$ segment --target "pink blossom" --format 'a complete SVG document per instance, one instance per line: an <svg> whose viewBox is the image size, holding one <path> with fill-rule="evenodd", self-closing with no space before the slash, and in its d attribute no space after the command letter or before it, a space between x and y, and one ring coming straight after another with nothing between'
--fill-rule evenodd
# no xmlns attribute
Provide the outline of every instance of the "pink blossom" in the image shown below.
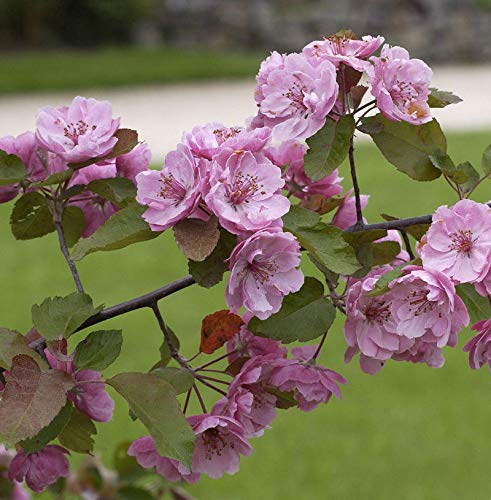
<svg viewBox="0 0 491 500"><path fill-rule="evenodd" d="M285 140L310 137L318 131L324 124L327 116L336 102L338 91L335 66L327 60L314 67L304 55L295 53L281 56L283 60L280 65L278 60L267 64L267 70L261 70L256 91L256 99L258 103L259 111L258 119L251 124L255 127L261 124L273 128L273 140Z"/></svg>
<svg viewBox="0 0 491 500"><path fill-rule="evenodd" d="M107 101L98 101L92 98L88 99L78 96L73 101L69 107L65 106L56 108L51 106L46 106L39 111L36 117L36 137L40 145L47 150L57 154L68 162L81 162L88 159L102 156L110 152L115 146L117 139L114 135L119 127L119 119L112 119L112 105Z"/></svg>
<svg viewBox="0 0 491 500"><path fill-rule="evenodd" d="M276 397L268 391L269 376L272 369L269 361L278 359L276 354L265 356L256 356L248 360L242 367L231 383L227 391L227 396L216 402L211 413L215 415L223 415L231 417L238 421L243 427L247 437L254 437L261 436L276 416Z"/></svg>
<svg viewBox="0 0 491 500"><path fill-rule="evenodd" d="M463 349L465 352L469 352L469 364L472 369L478 369L487 363L491 372L491 319L483 320L476 323L472 326L472 329L479 332L466 343Z"/></svg>
<svg viewBox="0 0 491 500"><path fill-rule="evenodd" d="M365 70L369 64L365 59L374 53L384 42L384 38L380 36L374 37L369 35L364 36L360 39L356 39L353 34L347 34L341 35L333 35L324 39L311 42L303 49L303 53L307 55L314 64L318 64L326 59L338 67L342 63L355 69L361 72Z"/></svg>
<svg viewBox="0 0 491 500"><path fill-rule="evenodd" d="M391 308L392 302L392 293L387 293L380 296L371 297L369 294L380 277L391 268L387 266L383 268L371 271L365 278L352 284L348 290L346 301L346 319L344 327L345 338L348 346L345 356L345 362L349 362L356 353L361 352L360 363L363 370L368 373L375 373L383 367L383 362L392 357L393 353L407 350L414 342L410 339L397 333L397 322L393 316Z"/></svg>
<svg viewBox="0 0 491 500"><path fill-rule="evenodd" d="M277 229L257 232L236 246L229 259L230 272L226 292L226 301L232 311L237 312L242 305L251 313L261 319L265 319L274 313L279 311L284 296L301 288L304 278L302 272L297 268L300 263L300 246L292 234L282 232Z"/></svg>
<svg viewBox="0 0 491 500"><path fill-rule="evenodd" d="M239 358L251 358L257 356L264 356L269 354L273 354L277 357L286 357L287 349L281 346L281 342L268 338L256 336L249 331L246 325L243 325L238 333L230 340L226 344L226 348L229 353L228 360L231 363ZM246 322L244 314L243 320Z"/></svg>
<svg viewBox="0 0 491 500"><path fill-rule="evenodd" d="M404 48L384 45L380 57L372 57L373 66L367 66L367 72L371 86L371 92L376 99L378 108L385 117L394 121L405 121L417 125L432 121L431 112L427 102L429 91L429 84L432 77L432 70L422 61L418 59L410 59L408 52Z"/></svg>
<svg viewBox="0 0 491 500"><path fill-rule="evenodd" d="M459 201L452 207L442 206L438 208L433 216L433 221L426 235L426 242L420 250L424 268L440 271L457 283L475 283L484 280L491 267L491 209L487 205L465 199Z"/></svg>
<svg viewBox="0 0 491 500"><path fill-rule="evenodd" d="M259 105L265 97L262 88L268 84L269 75L274 71L284 69L286 55L278 53L277 51L273 51L265 60L261 62L259 71L256 77L257 85L255 95L255 100Z"/></svg>
<svg viewBox="0 0 491 500"><path fill-rule="evenodd" d="M238 150L228 155L228 151L217 156L213 162L210 177L210 189L205 198L208 207L219 219L221 225L233 234L240 234L250 231L256 231L267 227L287 213L290 207L290 201L280 193L284 183L281 174L281 170L272 164L264 155L242 150Z"/></svg>
<svg viewBox="0 0 491 500"><path fill-rule="evenodd" d="M24 165L27 173L26 178L27 181L35 182L44 179L46 172L42 164L37 155L37 151L38 147L33 132L26 132L16 137L8 136L0 138L0 149L10 155L14 155L18 156ZM19 183L15 184L0 186L0 203L7 202L16 197L21 188Z"/></svg>
<svg viewBox="0 0 491 500"><path fill-rule="evenodd" d="M115 403L105 390L105 385L102 379L102 375L99 371L89 370L83 370L75 373L75 379L76 385L72 393L68 397L73 401L76 408L88 416L93 420L100 422L107 422L111 420L113 415Z"/></svg>
<svg viewBox="0 0 491 500"><path fill-rule="evenodd" d="M211 160L215 154L219 151L220 146L229 139L239 134L243 130L239 127L227 127L217 122L213 122L200 126L196 126L189 132L185 132L182 137L182 143L186 145L191 151L194 156Z"/></svg>
<svg viewBox="0 0 491 500"><path fill-rule="evenodd" d="M12 450L7 450L3 444L0 444L0 481L2 484L2 488L0 489L0 493L4 495L3 499L8 497L9 500L30 500L30 494L23 489L22 483L15 480L11 480L10 484L6 484L8 480L7 475L9 466L16 453Z"/></svg>
<svg viewBox="0 0 491 500"><path fill-rule="evenodd" d="M444 364L444 359L441 348L438 347L437 344L431 341L426 341L425 337L416 338L413 345L407 350L393 354L392 359L396 361L405 361L413 363L425 363L432 368L441 368Z"/></svg>
<svg viewBox="0 0 491 500"><path fill-rule="evenodd" d="M149 206L143 216L153 231L163 231L190 215L197 207L200 200L201 181L199 171L199 164L200 160L196 160L187 146L179 144L176 151L169 152L165 159L164 168L160 171L149 170L139 173L136 178L138 191L136 199L140 204Z"/></svg>
<svg viewBox="0 0 491 500"><path fill-rule="evenodd" d="M331 223L341 229L345 230L357 223L356 208L356 204L355 197L351 195L353 191L351 188L345 195L343 204L338 208ZM361 209L365 208L368 203L370 196L368 195L360 195Z"/></svg>
<svg viewBox="0 0 491 500"><path fill-rule="evenodd" d="M399 253L391 264L395 266L401 265L405 262L408 262L410 259L409 253L402 248L402 240L401 236L397 230L388 230L386 236L375 241L375 243L380 243L386 241L392 241L397 243L401 249Z"/></svg>
<svg viewBox="0 0 491 500"><path fill-rule="evenodd" d="M484 297L486 297L491 296L491 266L488 272L480 282L476 282L474 285L477 292Z"/></svg>
<svg viewBox="0 0 491 500"><path fill-rule="evenodd" d="M341 375L334 371L317 365L313 357L318 347L315 345L292 348L292 354L295 359L285 360L280 360L273 364L274 367L270 377L270 384L277 387L284 392L288 392L293 391L295 400L297 400L299 409L306 412L310 411L317 407L320 403L327 403L333 394L340 400L341 396L338 384L346 384L347 382Z"/></svg>
<svg viewBox="0 0 491 500"><path fill-rule="evenodd" d="M67 477L69 473L69 463L65 455L69 452L65 449L56 445L48 445L39 452L26 454L23 450L19 450L10 465L8 475L9 479L21 482L25 479L27 486L37 493L39 493L55 482L61 477Z"/></svg>
<svg viewBox="0 0 491 500"><path fill-rule="evenodd" d="M138 145L130 152L116 158L115 164L118 177L123 177L131 180L136 185L136 176L140 173L147 170L151 161L152 155L150 150L147 144L143 143Z"/></svg>
<svg viewBox="0 0 491 500"><path fill-rule="evenodd" d="M442 272L431 270L425 270L416 266L406 266L403 276L391 282L389 286L391 290L391 313L396 323L396 334L412 339L424 337L425 341L435 343L439 349L447 345L456 346L456 335L463 327L469 323L469 316L462 300L456 294L454 285Z"/></svg>
<svg viewBox="0 0 491 500"><path fill-rule="evenodd" d="M177 460L161 456L156 449L154 441L151 436L144 436L134 441L128 449L128 455L135 457L139 465L144 468L149 468L156 467L156 472L168 480L173 482L183 480L191 485L200 479L200 474L196 473L191 473L187 467Z"/></svg>
<svg viewBox="0 0 491 500"><path fill-rule="evenodd" d="M204 414L189 417L188 420L196 435L195 447L192 464L192 470L197 473L207 474L210 478L217 478L222 477L224 473L235 474L239 469L240 455L249 456L252 452L252 448L247 440L244 429L235 419L224 416Z"/></svg>
<svg viewBox="0 0 491 500"><path fill-rule="evenodd" d="M337 168L327 176L319 181L313 182L307 176L304 169L304 157L308 148L303 144L297 141L291 140L282 142L277 148L272 147L267 150L266 153L273 163L283 170L286 187L290 193L301 199L317 194L327 198L340 194L342 190L340 183L343 179L339 177Z"/></svg>

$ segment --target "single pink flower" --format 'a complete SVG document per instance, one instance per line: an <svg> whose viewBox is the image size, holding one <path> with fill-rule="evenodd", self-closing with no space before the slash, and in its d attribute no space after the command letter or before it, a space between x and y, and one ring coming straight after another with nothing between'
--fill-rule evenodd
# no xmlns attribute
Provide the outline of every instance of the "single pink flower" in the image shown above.
<svg viewBox="0 0 491 500"><path fill-rule="evenodd" d="M325 60L329 61L337 67L342 63L355 69L361 72L365 70L369 64L365 59L374 53L384 42L384 38L380 36L374 37L368 35L358 39L354 38L348 34L346 35L333 35L324 39L311 42L303 49L303 53L307 55L314 64L318 64Z"/></svg>
<svg viewBox="0 0 491 500"><path fill-rule="evenodd" d="M148 170L140 173L136 178L138 191L136 199L140 204L149 206L143 216L153 231L163 231L190 215L197 207L200 200L201 190L201 182L199 170L200 160L195 159L187 146L179 144L176 150L167 154L164 165L161 171Z"/></svg>
<svg viewBox="0 0 491 500"><path fill-rule="evenodd" d="M285 182L285 188L296 197L303 199L311 195L317 194L327 198L340 194L342 190L340 183L344 178L339 177L337 168L327 176L319 181L313 182L307 176L304 169L304 157L308 148L303 144L297 141L292 140L283 142L277 147L271 147L265 152L273 163L282 169Z"/></svg>
<svg viewBox="0 0 491 500"><path fill-rule="evenodd" d="M279 360L273 363L273 369L270 378L270 384L285 392L293 391L294 397L298 402L299 409L305 412L313 410L321 403L327 403L333 394L340 400L341 396L338 384L346 384L347 382L341 375L334 371L318 365L313 358L314 354L318 347L317 345L292 348L293 359L285 360Z"/></svg>
<svg viewBox="0 0 491 500"><path fill-rule="evenodd" d="M151 152L147 144L143 143L138 145L130 152L116 158L115 163L118 178L119 177L123 177L129 179L136 185L136 176L140 173L147 170L150 164L152 156Z"/></svg>
<svg viewBox="0 0 491 500"><path fill-rule="evenodd" d="M110 152L115 146L117 139L114 135L119 127L120 119L112 119L112 105L107 101L98 101L91 98L87 99L79 96L74 98L70 106L57 107L46 106L37 113L36 120L36 137L40 145L47 150L57 154L68 162L81 162L88 159L102 156Z"/></svg>
<svg viewBox="0 0 491 500"><path fill-rule="evenodd" d="M44 179L47 174L45 169L37 155L38 147L34 134L31 132L26 132L16 137L7 136L0 138L0 150L4 151L8 154L12 154L18 156L24 165L27 173L26 178L27 182L36 182ZM15 184L0 186L0 203L7 202L16 197L21 188L20 183Z"/></svg>
<svg viewBox="0 0 491 500"><path fill-rule="evenodd" d="M128 449L128 455L135 457L139 465L144 468L150 468L155 467L157 473L166 479L173 482L182 480L190 484L197 482L200 478L200 473L191 473L187 467L177 460L161 456L156 449L154 441L151 436L143 436L134 441Z"/></svg>
<svg viewBox="0 0 491 500"><path fill-rule="evenodd" d="M228 149L214 158L209 181L211 188L205 196L205 201L208 207L219 219L221 225L231 233L240 235L245 232L257 231L266 228L286 214L290 207L290 201L280 193L284 183L281 174L281 170L262 154L241 150L229 153Z"/></svg>
<svg viewBox="0 0 491 500"><path fill-rule="evenodd" d="M390 120L397 121L405 121L417 125L432 121L431 112L427 102L429 93L429 86L432 76L432 70L422 61L418 59L410 59L409 54L406 50L400 47L383 46L380 57L372 57L373 66L369 65L366 69L370 81L372 95L376 98L377 106L383 115Z"/></svg>
<svg viewBox="0 0 491 500"><path fill-rule="evenodd" d="M205 414L189 416L188 420L196 435L195 447L192 464L192 470L196 473L203 473L212 478L222 477L224 473L235 474L239 469L240 455L249 456L252 452L252 448L247 439L243 427L234 419L229 417Z"/></svg>
<svg viewBox="0 0 491 500"><path fill-rule="evenodd" d="M491 208L484 204L465 199L459 201L452 207L442 206L438 208L433 216L433 222L426 234L425 243L420 250L424 268L440 271L457 283L475 283L484 280L491 268Z"/></svg>
<svg viewBox="0 0 491 500"><path fill-rule="evenodd" d="M403 276L392 281L389 286L391 290L391 313L396 325L396 333L407 338L412 339L424 337L424 341L435 343L439 349L447 345L456 346L456 335L463 327L469 323L469 315L461 298L456 294L454 285L442 272L431 270L425 270L416 266L406 266Z"/></svg>
<svg viewBox="0 0 491 500"><path fill-rule="evenodd" d="M463 349L464 351L469 353L469 364L472 369L478 369L487 363L490 371L491 371L491 319L483 320L476 323L472 327L472 329L479 332L466 343Z"/></svg>
<svg viewBox="0 0 491 500"><path fill-rule="evenodd" d="M14 500L30 500L30 494L26 491L25 491L21 482L12 479L9 484L7 484L8 478L8 469L10 464L16 453L15 451L6 449L4 445L0 443L0 480L2 483L2 488L0 493L3 494L5 499Z"/></svg>
<svg viewBox="0 0 491 500"><path fill-rule="evenodd" d="M474 285L477 292L484 297L486 297L491 296L491 267L488 272L480 282L475 282Z"/></svg>
<svg viewBox="0 0 491 500"><path fill-rule="evenodd" d="M331 223L337 227L341 229L345 230L354 225L357 221L355 200L355 196L351 196L353 191L351 188L345 195L343 204L339 206L333 218ZM368 195L361 195L360 200L362 209L365 208L368 203L370 196Z"/></svg>
<svg viewBox="0 0 491 500"><path fill-rule="evenodd" d="M300 289L304 281L304 277L301 271L297 268L300 263L300 246L294 236L289 233L284 233L279 230L264 230L256 233L236 246L229 259L230 274L227 285L226 294L226 301L231 310L236 313L242 305L248 311L259 318L264 319L279 311L284 296Z"/></svg>
<svg viewBox="0 0 491 500"><path fill-rule="evenodd" d="M68 454L68 450L56 445L48 445L39 452L26 454L23 450L19 450L10 464L8 475L9 479L21 482L25 479L27 486L37 493L44 491L47 487L55 482L61 477L67 477L69 474L69 463L65 455Z"/></svg>
<svg viewBox="0 0 491 500"><path fill-rule="evenodd" d="M441 368L444 364L444 359L441 348L440 349L434 341L426 341L425 337L416 338L413 345L408 349L404 351L396 353L391 358L396 361L405 361L413 363L425 363L432 368Z"/></svg>
<svg viewBox="0 0 491 500"><path fill-rule="evenodd" d="M255 93L255 100L259 105L264 99L263 86L267 86L268 82L269 75L274 71L283 69L286 56L285 54L281 54L274 50L266 59L261 62L259 71L256 77L257 85Z"/></svg>
<svg viewBox="0 0 491 500"><path fill-rule="evenodd" d="M182 137L182 143L187 146L195 157L211 160L215 154L219 151L220 146L229 139L239 134L243 130L239 127L227 127L217 122L213 122L200 126L196 126L189 132L185 132Z"/></svg>
<svg viewBox="0 0 491 500"><path fill-rule="evenodd" d="M113 400L105 390L105 385L103 381L101 372L92 370L83 370L75 373L75 387L69 395L69 399L72 400L76 408L88 416L93 420L100 422L109 422L112 418L115 404Z"/></svg>
<svg viewBox="0 0 491 500"><path fill-rule="evenodd" d="M266 126L272 129L274 140L286 140L298 138L307 138L313 135L323 126L328 115L336 102L338 91L335 66L327 60L314 67L310 62L307 57L301 54L294 53L281 56L283 60L281 64L273 63L267 65L267 70L260 70L256 92L256 98L259 109L259 120L253 120L252 126Z"/></svg>
<svg viewBox="0 0 491 500"><path fill-rule="evenodd" d="M272 369L269 361L278 359L276 354L265 356L256 356L248 360L242 367L240 371L233 379L227 391L227 396L216 402L212 409L212 415L223 415L231 417L238 421L243 427L248 438L261 436L276 416L276 397L268 389L270 373Z"/></svg>

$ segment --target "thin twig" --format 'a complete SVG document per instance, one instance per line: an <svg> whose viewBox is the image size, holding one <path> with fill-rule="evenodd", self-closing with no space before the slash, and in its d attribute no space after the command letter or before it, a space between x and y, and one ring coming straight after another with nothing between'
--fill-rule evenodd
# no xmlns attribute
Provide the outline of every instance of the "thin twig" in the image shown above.
<svg viewBox="0 0 491 500"><path fill-rule="evenodd" d="M414 260L415 257L413 252L409 238L407 233L405 229L400 229L400 232L402 236L405 246L411 260Z"/></svg>
<svg viewBox="0 0 491 500"><path fill-rule="evenodd" d="M355 161L354 156L354 152L353 135L350 139L349 155L350 169L351 175L355 196L355 200L357 221L356 226L360 228L364 227L360 195L360 191L357 178Z"/></svg>
<svg viewBox="0 0 491 500"><path fill-rule="evenodd" d="M192 393L192 388L187 391L187 392L185 401L183 409L183 413L185 414L187 410L190 401L191 391Z"/></svg>
<svg viewBox="0 0 491 500"><path fill-rule="evenodd" d="M355 113L357 113L362 110L369 107L374 105L375 103L376 105L376 100L374 99L370 101L359 107L354 110Z"/></svg>
<svg viewBox="0 0 491 500"><path fill-rule="evenodd" d="M60 246L60 248L69 267L77 288L78 292L83 293L84 291L76 266L71 257L69 253L63 229L61 222L58 220L54 220L54 225L57 232Z"/></svg>
<svg viewBox="0 0 491 500"><path fill-rule="evenodd" d="M325 332L322 337L320 342L312 358L312 359L316 360L320 353L325 341L327 337L327 333L329 332Z"/></svg>
<svg viewBox="0 0 491 500"><path fill-rule="evenodd" d="M238 349L235 350L227 353L211 361L204 364L197 368L196 369L195 371L198 372L226 358L232 354L238 352Z"/></svg>
<svg viewBox="0 0 491 500"><path fill-rule="evenodd" d="M195 385L194 383L193 388L198 398L203 413L207 413L206 407L203 400L202 396L196 384Z"/></svg>
<svg viewBox="0 0 491 500"><path fill-rule="evenodd" d="M223 395L223 396L227 396L226 392L225 392L220 389L209 383L201 377L197 377L197 380L203 384L204 385Z"/></svg>
<svg viewBox="0 0 491 500"><path fill-rule="evenodd" d="M216 378L208 376L201 375L197 377L198 379L199 380L204 379L209 381L223 384L228 386L229 384L229 382Z"/></svg>

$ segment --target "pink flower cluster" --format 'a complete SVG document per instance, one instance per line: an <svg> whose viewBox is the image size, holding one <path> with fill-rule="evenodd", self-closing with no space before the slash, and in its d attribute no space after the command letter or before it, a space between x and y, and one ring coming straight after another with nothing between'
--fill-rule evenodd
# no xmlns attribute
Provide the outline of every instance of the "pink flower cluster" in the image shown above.
<svg viewBox="0 0 491 500"><path fill-rule="evenodd" d="M27 174L21 183L0 187L0 203L10 201L20 193L38 189L35 184L44 180L51 174L67 170L69 165L84 162L93 158L102 158L96 163L77 170L71 178L67 187L78 185L86 185L93 180L120 177L130 179L134 184L136 175L140 172L147 169L152 156L146 144L141 144L130 152L109 160L101 159L110 154L117 142L115 135L119 128L120 120L112 118L112 109L109 102L96 100L91 98L75 97L70 106L54 107L46 106L37 113L35 133L27 132L15 137L7 136L0 139L0 149L21 159L26 168ZM85 222L82 237L88 237L113 214L118 210L117 206L93 193L85 192L70 199L69 204L79 207L84 212Z"/></svg>
<svg viewBox="0 0 491 500"><path fill-rule="evenodd" d="M277 398L290 393L302 411L311 411L321 403L327 403L333 394L340 399L339 384L345 384L346 380L340 374L316 364L315 353L319 350L317 345L292 349L292 358L286 358L287 352L278 341L254 336L244 325L240 332L228 342L229 360L243 361L242 367L229 386L226 395L215 403L210 413L190 416L188 420L196 435L196 441L191 470L178 461L158 455L152 437L146 436L138 439L130 446L128 453L136 458L143 468L155 468L158 473L170 481L184 480L189 483L197 481L202 473L213 478L220 478L224 473L233 474L239 470L240 455L248 456L253 452L249 439L263 434L276 416Z"/></svg>

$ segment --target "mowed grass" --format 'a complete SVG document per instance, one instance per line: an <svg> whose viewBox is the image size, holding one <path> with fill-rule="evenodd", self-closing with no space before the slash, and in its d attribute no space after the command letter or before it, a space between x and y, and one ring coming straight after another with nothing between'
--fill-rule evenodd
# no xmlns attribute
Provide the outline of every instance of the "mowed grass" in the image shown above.
<svg viewBox="0 0 491 500"><path fill-rule="evenodd" d="M451 499L488 500L491 496L489 477L489 450L491 446L491 375L486 369L471 371L461 347L469 337L469 332L462 333L458 348L445 350L447 360L444 369L434 370L422 365L389 362L376 377L361 373L356 360L346 367L343 362L344 345L341 318L331 329L321 360L326 365L341 372L350 382L343 390L343 402L335 400L308 414L296 410L280 411L270 430L263 437L253 440L255 450L252 456L242 460L240 474L218 480L205 479L188 489L196 498L206 500L296 499L371 500L420 500ZM25 331L31 327L30 306L47 296L73 292L73 284L52 235L39 241L15 242L7 225L10 205L0 206L1 262L0 272L2 315L0 325ZM186 262L175 246L170 233L160 238L116 252L90 255L78 266L86 288L98 303L113 304L153 289L187 273ZM373 196L365 213L370 221L378 221L381 212L404 216L428 213L440 204L453 202L455 195L442 179L428 184L413 182L386 163L372 146L365 144L356 149L362 191ZM204 315L224 307L224 288L223 284L209 290L190 287L161 302L162 313L180 338L184 355L192 355L198 350L200 321ZM123 354L105 375L134 370L145 371L157 360L161 335L150 311L142 310L112 320L96 328L122 328L124 332ZM97 448L110 466L113 444L140 436L144 431L140 423L129 420L126 404L115 395L118 402L114 422L98 425ZM491 142L491 132L450 136L450 150L456 160L470 160L478 166L482 150ZM481 201L491 199L491 182L486 182L476 194ZM345 164L341 170L349 187L348 172ZM208 405L214 400L214 394L207 394ZM77 343L84 335L79 333L72 340Z"/></svg>
<svg viewBox="0 0 491 500"><path fill-rule="evenodd" d="M2 78L0 78L0 94L15 93L30 91L43 91L70 90L167 83L208 79L231 79L239 77L249 77L257 72L263 54L236 52L219 52L208 50L185 50L165 47L152 49L121 47L78 51L74 50L7 53L2 53Z"/></svg>

